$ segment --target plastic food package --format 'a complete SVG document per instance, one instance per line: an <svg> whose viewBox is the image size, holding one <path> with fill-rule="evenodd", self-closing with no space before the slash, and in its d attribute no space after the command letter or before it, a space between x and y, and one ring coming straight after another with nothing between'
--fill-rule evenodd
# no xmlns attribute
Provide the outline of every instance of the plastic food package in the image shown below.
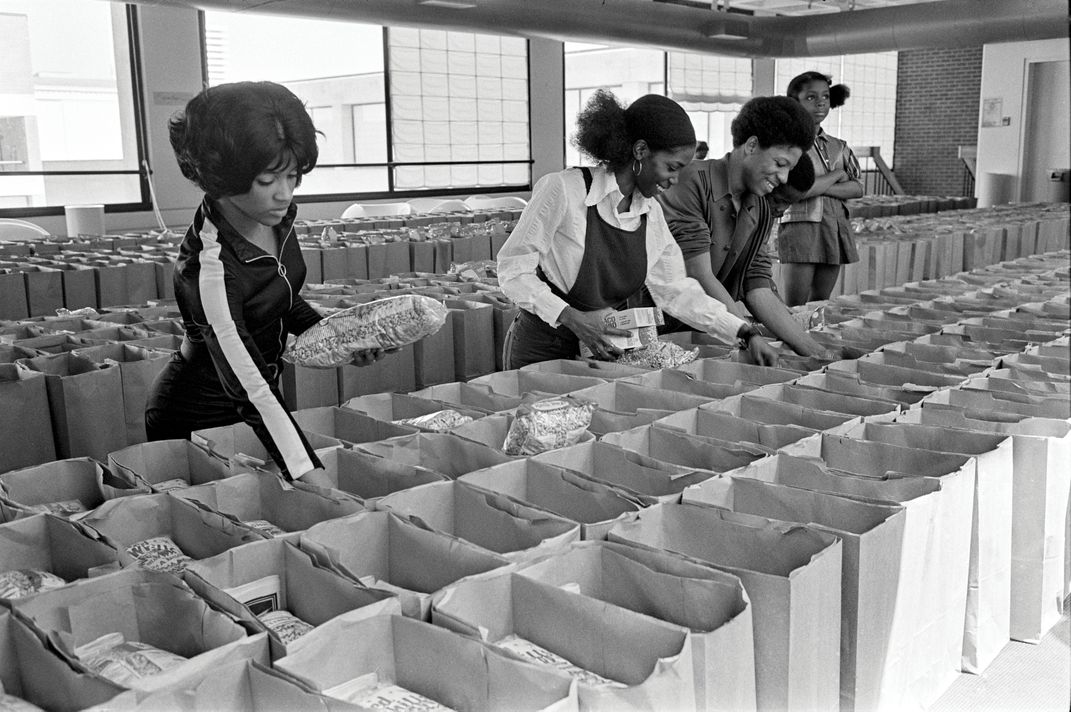
<svg viewBox="0 0 1071 712"><path fill-rule="evenodd" d="M66 585L67 581L52 573L35 569L17 569L0 573L0 598L9 599L23 598L43 591L60 587Z"/></svg>
<svg viewBox="0 0 1071 712"><path fill-rule="evenodd" d="M79 500L72 499L27 506L27 509L36 512L48 513L65 518L88 511L87 507Z"/></svg>
<svg viewBox="0 0 1071 712"><path fill-rule="evenodd" d="M423 295L401 295L350 307L324 317L321 321L296 338L284 354L284 359L296 365L317 368L332 368L350 363L355 353L369 349L388 349L402 347L435 333L444 325L448 315L448 308L441 302Z"/></svg>
<svg viewBox="0 0 1071 712"><path fill-rule="evenodd" d="M473 421L473 418L451 409L446 409L420 416L392 421L394 424L409 425L433 432L444 432L463 424Z"/></svg>
<svg viewBox="0 0 1071 712"><path fill-rule="evenodd" d="M284 530L267 520L261 519L256 520L243 521L242 524L258 531L271 537L282 536L286 534Z"/></svg>
<svg viewBox="0 0 1071 712"><path fill-rule="evenodd" d="M99 638L76 649L76 656L92 671L122 686L128 686L132 683L145 678L168 671L186 662L186 658L168 651L159 649L147 644L134 641L126 641L121 633L116 632L103 635Z"/></svg>
<svg viewBox="0 0 1071 712"><path fill-rule="evenodd" d="M285 610L276 610L259 614L258 617L268 628L278 636L284 645L291 643L312 630L314 626L302 620Z"/></svg>
<svg viewBox="0 0 1071 712"><path fill-rule="evenodd" d="M496 642L495 646L529 661L559 669L567 673L579 682L590 686L608 688L626 688L624 684L601 676L596 673L582 668L562 657L530 641L513 634L505 637Z"/></svg>
<svg viewBox="0 0 1071 712"><path fill-rule="evenodd" d="M149 570L181 574L193 559L185 555L169 536L158 536L137 542L128 547L126 551L144 568Z"/></svg>
<svg viewBox="0 0 1071 712"><path fill-rule="evenodd" d="M687 350L672 342L664 341L655 341L641 348L626 352L615 362L625 365L656 369L677 367L695 360L698 356L699 349Z"/></svg>
<svg viewBox="0 0 1071 712"><path fill-rule="evenodd" d="M453 712L453 710L419 694L388 682L381 682L375 672L350 680L323 691L324 695L355 704L362 707L390 712Z"/></svg>
<svg viewBox="0 0 1071 712"><path fill-rule="evenodd" d="M596 404L569 396L541 400L519 406L505 439L502 452L511 456L526 456L564 447L577 443L590 425Z"/></svg>
<svg viewBox="0 0 1071 712"><path fill-rule="evenodd" d="M190 487L190 483L181 478L174 478L152 485L157 492L165 492L180 489L184 489Z"/></svg>

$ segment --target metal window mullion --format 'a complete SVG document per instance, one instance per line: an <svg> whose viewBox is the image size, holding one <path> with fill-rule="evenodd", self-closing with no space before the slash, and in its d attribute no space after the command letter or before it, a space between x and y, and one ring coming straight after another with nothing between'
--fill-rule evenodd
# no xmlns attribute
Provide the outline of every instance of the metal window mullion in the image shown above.
<svg viewBox="0 0 1071 712"><path fill-rule="evenodd" d="M384 93L384 100L386 143L387 173L387 187L389 192L393 193L395 189L393 138L392 91L390 63L390 34L389 27L383 25Z"/></svg>

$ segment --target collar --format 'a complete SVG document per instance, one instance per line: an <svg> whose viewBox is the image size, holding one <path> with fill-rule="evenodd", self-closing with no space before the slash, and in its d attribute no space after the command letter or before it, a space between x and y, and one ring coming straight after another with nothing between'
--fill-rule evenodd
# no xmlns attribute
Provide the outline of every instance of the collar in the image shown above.
<svg viewBox="0 0 1071 712"><path fill-rule="evenodd" d="M711 184L711 195L715 200L724 201L733 206L734 213L752 210L760 197L746 190L740 197L740 211L737 210L733 201L729 183L729 174L732 151L720 159L708 161L710 164L707 169Z"/></svg>
<svg viewBox="0 0 1071 712"><path fill-rule="evenodd" d="M621 191L616 179L616 175L605 166L592 167L592 184L584 202L585 206L591 207L609 198L614 214L622 218L638 216L649 212L654 198L646 198L637 190L633 192L630 209L623 213L617 212L617 206L625 197Z"/></svg>
<svg viewBox="0 0 1071 712"><path fill-rule="evenodd" d="M208 225L214 227L219 241L227 243L242 262L265 256L265 254L242 236L226 219L221 211L217 209L214 201L205 195L195 215L193 225L198 234ZM280 223L274 230L280 238L280 260L282 243L291 230L296 216L296 204L292 202L289 207L286 215Z"/></svg>

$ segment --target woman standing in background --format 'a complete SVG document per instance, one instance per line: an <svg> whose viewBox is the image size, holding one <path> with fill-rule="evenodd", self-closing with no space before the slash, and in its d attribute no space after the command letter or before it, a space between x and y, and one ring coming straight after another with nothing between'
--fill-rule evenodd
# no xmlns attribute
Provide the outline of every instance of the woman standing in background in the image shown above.
<svg viewBox="0 0 1071 712"><path fill-rule="evenodd" d="M807 153L814 167L815 181L801 201L788 207L781 219L777 242L784 280L784 302L791 307L809 302L828 299L836 283L843 265L859 261L845 200L861 196L863 192L859 163L846 142L825 132L820 125L831 110L844 104L850 94L847 86L840 84L831 86L832 78L819 72L809 71L792 78L786 95L799 101L815 120L816 130L814 145Z"/></svg>

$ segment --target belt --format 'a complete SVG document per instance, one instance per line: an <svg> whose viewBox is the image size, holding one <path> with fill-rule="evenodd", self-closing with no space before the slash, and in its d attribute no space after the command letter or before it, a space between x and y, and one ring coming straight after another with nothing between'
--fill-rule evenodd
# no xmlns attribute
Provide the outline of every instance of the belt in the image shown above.
<svg viewBox="0 0 1071 712"><path fill-rule="evenodd" d="M194 359L198 349L191 340L187 336L183 336L182 340L179 347L179 352L183 360L187 363L191 363ZM280 364L269 362L267 366L271 374L270 380L273 384L278 380L281 369Z"/></svg>

